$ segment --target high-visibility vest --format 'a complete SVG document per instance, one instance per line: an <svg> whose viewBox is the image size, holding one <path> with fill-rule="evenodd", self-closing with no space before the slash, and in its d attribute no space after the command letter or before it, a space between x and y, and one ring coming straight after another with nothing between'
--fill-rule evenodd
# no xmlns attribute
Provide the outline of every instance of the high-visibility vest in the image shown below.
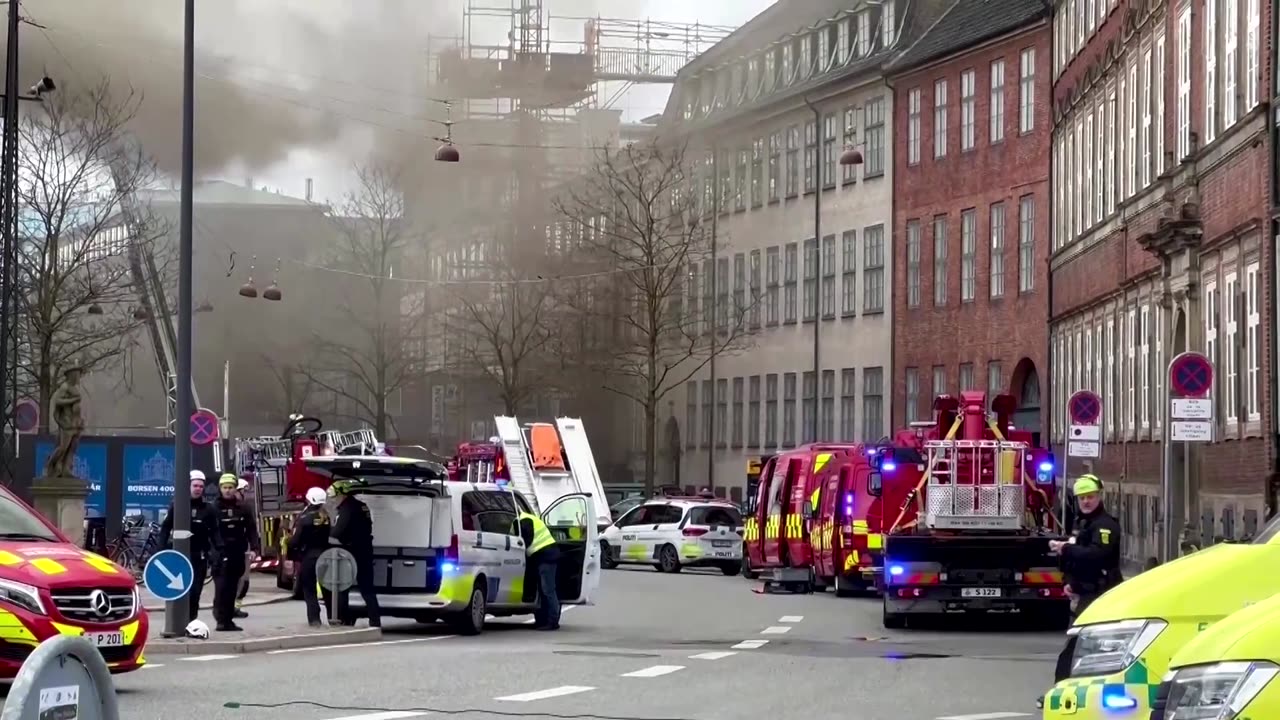
<svg viewBox="0 0 1280 720"><path fill-rule="evenodd" d="M522 513L517 516L518 523L528 519L533 524L534 534L532 540L526 548L526 555L531 556L540 551L555 544L556 540L547 526L540 517L529 513Z"/></svg>

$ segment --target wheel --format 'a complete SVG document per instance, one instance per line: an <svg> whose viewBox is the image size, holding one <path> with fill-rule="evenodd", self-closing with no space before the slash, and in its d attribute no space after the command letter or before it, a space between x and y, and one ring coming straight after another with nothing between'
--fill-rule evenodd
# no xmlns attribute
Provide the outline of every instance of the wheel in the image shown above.
<svg viewBox="0 0 1280 720"><path fill-rule="evenodd" d="M472 591L470 600L466 608L449 616L446 621L454 631L461 635L471 636L478 635L483 631L487 613L487 605L484 590L486 586L483 578L478 578Z"/></svg>
<svg viewBox="0 0 1280 720"><path fill-rule="evenodd" d="M754 580L758 578L759 574L751 565L749 555L744 548L741 564L741 576L749 580Z"/></svg>
<svg viewBox="0 0 1280 720"><path fill-rule="evenodd" d="M906 615L899 613L893 613L888 610L887 604L884 604L882 612L882 624L885 629L904 629L907 625L907 620Z"/></svg>
<svg viewBox="0 0 1280 720"><path fill-rule="evenodd" d="M604 569L615 569L619 563L613 557L610 551L610 547L607 541L601 539L600 543L601 559L601 564Z"/></svg>
<svg viewBox="0 0 1280 720"><path fill-rule="evenodd" d="M721 566L720 568L723 575L732 577L740 574L743 568L742 563L728 563Z"/></svg>
<svg viewBox="0 0 1280 720"><path fill-rule="evenodd" d="M843 598L854 597L860 594L864 589L841 574L837 574L834 580L835 596Z"/></svg>
<svg viewBox="0 0 1280 720"><path fill-rule="evenodd" d="M674 546L669 544L663 546L659 554L659 571L667 573L678 573L682 570L679 558L678 553Z"/></svg>

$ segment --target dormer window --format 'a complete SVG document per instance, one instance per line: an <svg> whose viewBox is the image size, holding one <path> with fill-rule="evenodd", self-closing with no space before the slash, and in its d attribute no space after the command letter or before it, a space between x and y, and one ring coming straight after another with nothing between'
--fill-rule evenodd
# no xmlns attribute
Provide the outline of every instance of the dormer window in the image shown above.
<svg viewBox="0 0 1280 720"><path fill-rule="evenodd" d="M823 27L817 32L818 49L817 72L824 72L830 65L829 43L828 27Z"/></svg>
<svg viewBox="0 0 1280 720"><path fill-rule="evenodd" d="M871 53L871 16L870 11L863 11L857 14L857 57L864 57Z"/></svg>
<svg viewBox="0 0 1280 720"><path fill-rule="evenodd" d="M757 96L760 86L760 79L759 74L760 60L759 56L751 58L748 62L747 79L747 87L745 99L753 99Z"/></svg>
<svg viewBox="0 0 1280 720"><path fill-rule="evenodd" d="M789 85L792 79L792 44L788 42L781 47L781 73L778 85L780 87L785 87Z"/></svg>
<svg viewBox="0 0 1280 720"><path fill-rule="evenodd" d="M841 64L845 63L849 59L850 47L850 29L851 19L845 18L838 21L837 25L838 39L838 51L837 62Z"/></svg>
<svg viewBox="0 0 1280 720"><path fill-rule="evenodd" d="M896 38L897 22L894 0L882 0L881 11L881 24L882 46L885 48L891 48Z"/></svg>
<svg viewBox="0 0 1280 720"><path fill-rule="evenodd" d="M812 50L811 40L812 36L807 35L797 39L799 50L799 54L798 79L802 80L808 78L812 70Z"/></svg>
<svg viewBox="0 0 1280 720"><path fill-rule="evenodd" d="M777 83L777 69L776 56L777 52L776 48L772 48L764 54L764 72L765 78L763 92L770 92Z"/></svg>
<svg viewBox="0 0 1280 720"><path fill-rule="evenodd" d="M744 69L742 63L736 63L732 69L732 83L730 96L727 102L735 104L741 101L743 86L744 88Z"/></svg>

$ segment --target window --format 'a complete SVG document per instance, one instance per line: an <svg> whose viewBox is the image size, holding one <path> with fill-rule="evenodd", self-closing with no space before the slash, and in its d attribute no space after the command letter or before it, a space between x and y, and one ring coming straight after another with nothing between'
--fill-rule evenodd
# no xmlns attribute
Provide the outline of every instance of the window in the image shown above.
<svg viewBox="0 0 1280 720"><path fill-rule="evenodd" d="M1226 419L1229 425L1238 421L1239 398L1237 389L1239 378L1238 364L1239 350L1237 305L1238 307L1239 285L1237 273L1232 271L1224 278L1224 290L1222 298L1223 312L1223 365L1225 369L1222 393Z"/></svg>
<svg viewBox="0 0 1280 720"><path fill-rule="evenodd" d="M1142 63L1141 133L1139 139L1140 168L1139 173L1139 187L1146 188L1151 181L1152 157L1152 111L1153 107L1152 100L1153 91L1152 84L1152 72L1153 52L1150 48L1143 53Z"/></svg>
<svg viewBox="0 0 1280 720"><path fill-rule="evenodd" d="M712 383L708 380L704 380L701 387L702 403L702 419L701 428L702 434L701 447L709 449L711 447L714 427L713 423L714 409L714 400Z"/></svg>
<svg viewBox="0 0 1280 720"><path fill-rule="evenodd" d="M1019 292L1029 292L1033 290L1035 285L1035 207L1034 196L1028 195L1020 198L1019 205Z"/></svg>
<svg viewBox="0 0 1280 720"><path fill-rule="evenodd" d="M987 393L993 398L998 395L1007 391L1003 383L1002 369L1000 361L989 361L987 371Z"/></svg>
<svg viewBox="0 0 1280 720"><path fill-rule="evenodd" d="M748 172L748 150L739 150L737 153L734 178L734 189L733 204L735 210L744 210L746 206L746 197L747 193L746 184Z"/></svg>
<svg viewBox="0 0 1280 720"><path fill-rule="evenodd" d="M842 280L841 313L845 315L853 315L856 310L856 265L857 249L856 230L847 230L842 235Z"/></svg>
<svg viewBox="0 0 1280 720"><path fill-rule="evenodd" d="M739 377L733 379L732 383L732 412L731 439L732 447L740 449L743 445L744 401L745 387L744 378Z"/></svg>
<svg viewBox="0 0 1280 720"><path fill-rule="evenodd" d="M991 95L990 99L989 130L991 144L1002 142L1004 138L1005 106L1005 64L1003 59L993 60L990 66Z"/></svg>
<svg viewBox="0 0 1280 720"><path fill-rule="evenodd" d="M863 370L863 440L874 443L884 437L883 404L883 367L868 367Z"/></svg>
<svg viewBox="0 0 1280 720"><path fill-rule="evenodd" d="M1224 6L1224 40L1223 55L1222 128L1227 128L1234 124L1238 118L1236 107L1239 15L1238 0L1221 0Z"/></svg>
<svg viewBox="0 0 1280 720"><path fill-rule="evenodd" d="M905 419L908 424L919 421L919 404L920 380L918 368L908 367L905 371L904 383L905 387Z"/></svg>
<svg viewBox="0 0 1280 720"><path fill-rule="evenodd" d="M768 181L768 202L774 202L779 199L780 181L780 164L781 158L782 136L781 132L774 132L769 138Z"/></svg>
<svg viewBox="0 0 1280 720"><path fill-rule="evenodd" d="M942 79L935 82L934 114L934 158L940 158L945 157L947 152L947 80Z"/></svg>
<svg viewBox="0 0 1280 720"><path fill-rule="evenodd" d="M835 440L835 370L823 370L821 380L821 398L819 438L820 441L830 442Z"/></svg>
<svg viewBox="0 0 1280 720"><path fill-rule="evenodd" d="M835 188L836 180L836 126L836 114L830 113L823 116L823 131L822 150L823 154L822 165L822 188Z"/></svg>
<svg viewBox="0 0 1280 720"><path fill-rule="evenodd" d="M865 56L871 52L871 19L869 11L863 11L857 15L857 32L859 55Z"/></svg>
<svg viewBox="0 0 1280 720"><path fill-rule="evenodd" d="M1109 133L1105 120L1105 103L1099 102L1095 110L1094 119L1094 126L1096 130L1092 150L1094 165L1092 182L1093 190L1093 223L1101 222L1105 216L1106 188L1105 182L1106 160L1105 155ZM1163 127L1158 122L1156 127Z"/></svg>
<svg viewBox="0 0 1280 720"><path fill-rule="evenodd" d="M690 264L686 281L686 292L689 311L689 332L697 333L701 322L701 295L699 270L697 264Z"/></svg>
<svg viewBox="0 0 1280 720"><path fill-rule="evenodd" d="M1201 51L1205 63L1204 82L1204 100L1203 145L1208 145L1216 138L1217 122L1216 98L1218 91L1216 71L1217 48L1216 43L1217 34L1216 19L1218 14L1217 5L1218 0L1205 0L1204 9L1204 39Z"/></svg>
<svg viewBox="0 0 1280 720"><path fill-rule="evenodd" d="M921 298L921 228L919 220L908 220L906 227L907 233L907 305L911 308L919 307Z"/></svg>
<svg viewBox="0 0 1280 720"><path fill-rule="evenodd" d="M792 197L798 194L799 170L799 157L800 131L798 126L792 125L787 130L786 177L786 197Z"/></svg>
<svg viewBox="0 0 1280 720"><path fill-rule="evenodd" d="M843 143L845 147L853 147L856 140L856 109L852 107L844 109L843 118L844 122L843 137ZM842 168L842 183L847 184L855 181L856 165L845 165L840 167Z"/></svg>
<svg viewBox="0 0 1280 720"><path fill-rule="evenodd" d="M990 298L1003 298L1004 291L1005 215L1005 207L1003 203L995 203L990 208L990 225L991 233L990 256Z"/></svg>
<svg viewBox="0 0 1280 720"><path fill-rule="evenodd" d="M736 253L733 259L733 313L731 322L734 327L740 327L745 317L747 309L746 264L746 256L742 253Z"/></svg>
<svg viewBox="0 0 1280 720"><path fill-rule="evenodd" d="M1219 323L1218 319L1219 301L1218 287L1216 281L1207 281L1204 287L1204 302L1203 300L1206 355L1215 368L1222 368L1222 360L1218 355L1218 339ZM1213 395L1220 397L1221 380L1215 374Z"/></svg>
<svg viewBox="0 0 1280 720"><path fill-rule="evenodd" d="M728 439L729 416L728 397L729 388L727 379L718 379L716 385L716 447L724 447Z"/></svg>
<svg viewBox="0 0 1280 720"><path fill-rule="evenodd" d="M720 182L718 210L722 213L731 211L734 193L733 176L733 154L727 150L719 154L717 169Z"/></svg>
<svg viewBox="0 0 1280 720"><path fill-rule="evenodd" d="M1183 8L1178 17L1177 78L1177 158L1179 162L1190 154L1190 144L1191 86L1192 38L1190 4Z"/></svg>
<svg viewBox="0 0 1280 720"><path fill-rule="evenodd" d="M761 441L761 376L753 376L748 379L747 444L751 448L759 448Z"/></svg>
<svg viewBox="0 0 1280 720"><path fill-rule="evenodd" d="M1086 113L1082 121L1081 154L1081 166L1083 183L1079 189L1082 196L1079 203L1081 219L1080 225L1082 232L1092 226L1093 208L1093 156L1094 152L1093 143L1093 118L1091 109L1086 108Z"/></svg>
<svg viewBox="0 0 1280 720"><path fill-rule="evenodd" d="M1021 52L1020 61L1020 106L1019 129L1021 133L1030 132L1034 127L1035 87L1036 70L1035 65L1035 48L1026 48Z"/></svg>
<svg viewBox="0 0 1280 720"><path fill-rule="evenodd" d="M506 493L469 491L462 494L461 501L462 528L466 530L507 535L520 535L515 525L517 509L511 495Z"/></svg>
<svg viewBox="0 0 1280 720"><path fill-rule="evenodd" d="M1124 404L1124 428L1127 433L1133 430L1136 411L1136 349L1137 345L1136 314L1135 309L1129 309L1127 313L1125 336L1126 335L1127 358L1126 371L1126 398Z"/></svg>
<svg viewBox="0 0 1280 720"><path fill-rule="evenodd" d="M962 391L970 391L975 389L974 368L974 363L962 363L959 367L959 389Z"/></svg>
<svg viewBox="0 0 1280 720"><path fill-rule="evenodd" d="M717 260L716 275L716 284L718 319L717 328L721 331L727 331L730 325L730 294L729 273L730 267L728 258L721 258Z"/></svg>
<svg viewBox="0 0 1280 720"><path fill-rule="evenodd" d="M1154 306L1154 321L1152 331L1152 335L1154 339L1154 348L1152 364L1152 371L1154 375L1153 423L1156 428L1160 428L1162 423L1163 408L1166 401L1164 378L1167 373L1167 363L1163 354L1163 336L1164 332L1163 315L1163 309L1157 302Z"/></svg>
<svg viewBox="0 0 1280 720"><path fill-rule="evenodd" d="M938 397L947 394L946 377L945 366L933 366L932 371L932 397L928 404L931 411L933 402Z"/></svg>
<svg viewBox="0 0 1280 720"><path fill-rule="evenodd" d="M1140 307L1137 342L1139 349L1139 379L1141 396L1138 405L1138 418L1140 426L1145 429L1150 427L1150 402L1151 394L1150 377L1151 373L1150 322L1150 306L1145 304Z"/></svg>
<svg viewBox="0 0 1280 720"><path fill-rule="evenodd" d="M803 298L803 317L805 321L811 321L816 318L817 306L817 293L816 295L818 251L816 240L806 240L804 244L804 275Z"/></svg>
<svg viewBox="0 0 1280 720"><path fill-rule="evenodd" d="M896 36L895 0L883 0L880 23L881 27L882 46L886 48L891 47Z"/></svg>
<svg viewBox="0 0 1280 720"><path fill-rule="evenodd" d="M921 88L912 88L908 94L908 150L907 159L909 165L917 165L920 161L921 133Z"/></svg>
<svg viewBox="0 0 1280 720"><path fill-rule="evenodd" d="M933 226L934 240L933 285L935 306L945 306L947 302L947 216L941 215L934 218Z"/></svg>
<svg viewBox="0 0 1280 720"><path fill-rule="evenodd" d="M1165 83L1165 39L1162 33L1158 38L1155 45L1153 84L1154 95L1152 153L1155 166L1155 172L1156 178L1165 171Z"/></svg>
<svg viewBox="0 0 1280 720"><path fill-rule="evenodd" d="M759 328L761 323L761 306L763 298L761 258L761 250L752 250L750 256L750 272L749 281L750 291L749 324L752 329Z"/></svg>
<svg viewBox="0 0 1280 720"><path fill-rule="evenodd" d="M961 93L961 151L970 150L975 146L976 124L976 86L975 72L970 69L962 72L960 77Z"/></svg>
<svg viewBox="0 0 1280 720"><path fill-rule="evenodd" d="M1260 42L1260 17L1259 0L1245 0L1246 33L1245 48L1245 90L1244 94L1245 102L1244 112L1250 111L1259 104L1259 64Z"/></svg>
<svg viewBox="0 0 1280 720"><path fill-rule="evenodd" d="M805 126L804 178L804 192L812 192L816 186L816 175L817 147L818 143L816 122L807 122Z"/></svg>
<svg viewBox="0 0 1280 720"><path fill-rule="evenodd" d="M1260 422L1260 372L1261 360L1259 263L1255 261L1248 264L1245 274L1245 311L1246 331L1245 344L1246 356L1245 401L1246 419L1250 422Z"/></svg>
<svg viewBox="0 0 1280 720"><path fill-rule="evenodd" d="M760 207L763 203L763 188L762 177L764 165L764 138L758 138L753 142L752 151L752 167L750 185L751 207Z"/></svg>
<svg viewBox="0 0 1280 720"><path fill-rule="evenodd" d="M842 64L850 57L850 29L849 20L846 19L839 22L837 26L838 40L838 50L837 63Z"/></svg>
<svg viewBox="0 0 1280 720"><path fill-rule="evenodd" d="M883 175L884 169L884 147L885 103L881 96L867 101L864 107L864 120L865 160L863 174L864 178Z"/></svg>
<svg viewBox="0 0 1280 720"><path fill-rule="evenodd" d="M698 388L696 380L686 383L686 407L685 430L685 448L696 448L698 437L697 433L698 421L697 413L698 407Z"/></svg>
<svg viewBox="0 0 1280 720"><path fill-rule="evenodd" d="M765 379L765 383L764 447L773 448L778 446L778 374L768 374Z"/></svg>
<svg viewBox="0 0 1280 720"><path fill-rule="evenodd" d="M785 246L784 271L784 323L796 323L797 315L797 281L798 247L796 243L791 243Z"/></svg>
<svg viewBox="0 0 1280 720"><path fill-rule="evenodd" d="M974 299L976 280L976 213L972 208L961 212L962 228L961 287L961 302L970 302Z"/></svg>
<svg viewBox="0 0 1280 720"><path fill-rule="evenodd" d="M863 279L864 297L864 313L882 312L884 308L884 225L877 225L864 229L864 275Z"/></svg>
<svg viewBox="0 0 1280 720"><path fill-rule="evenodd" d="M1117 157L1117 140L1115 133L1117 114L1117 99L1116 94L1113 90L1108 97L1106 113L1106 125L1107 129L1106 142L1106 172L1105 183L1107 191L1105 212L1108 216L1114 212L1118 194L1118 189L1115 182L1115 164Z"/></svg>
<svg viewBox="0 0 1280 720"><path fill-rule="evenodd" d="M766 275L765 308L766 323L770 326L774 326L779 323L780 299L780 264L779 248L775 246L766 249Z"/></svg>
<svg viewBox="0 0 1280 720"><path fill-rule="evenodd" d="M1106 332L1104 340L1106 349L1105 356L1105 381L1102 395L1104 409L1114 407L1116 379L1115 372L1115 322L1113 318L1108 318L1106 325ZM1114 433L1116 426L1115 417L1117 413L1103 411L1107 428L1108 438L1114 437Z"/></svg>
<svg viewBox="0 0 1280 720"><path fill-rule="evenodd" d="M819 292L821 303L821 311L823 319L833 319L835 315L836 265L835 261L836 237L833 233L824 237L822 245L821 272L822 279L820 285Z"/></svg>
<svg viewBox="0 0 1280 720"><path fill-rule="evenodd" d="M852 368L841 369L841 428L840 441L845 442L853 442L857 440L855 429L856 381L856 369Z"/></svg>
<svg viewBox="0 0 1280 720"><path fill-rule="evenodd" d="M787 447L794 447L796 438L796 388L797 379L795 373L785 373L783 377L783 427L782 446Z"/></svg>

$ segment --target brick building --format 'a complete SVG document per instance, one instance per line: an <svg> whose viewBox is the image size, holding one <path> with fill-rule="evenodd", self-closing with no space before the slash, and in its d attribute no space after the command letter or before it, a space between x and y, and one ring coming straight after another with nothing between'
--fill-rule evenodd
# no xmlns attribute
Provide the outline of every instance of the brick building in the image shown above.
<svg viewBox="0 0 1280 720"><path fill-rule="evenodd" d="M1041 390L1047 357L1049 215L1050 83L1051 28L1048 8L1039 0L1009 0L1003 3L960 1L889 66L895 95L894 137L899 139L894 178L894 308L894 426L928 418L935 396L970 389L1012 393L1021 400L1016 424L1036 431L1042 427Z"/></svg>
<svg viewBox="0 0 1280 720"><path fill-rule="evenodd" d="M1065 400L1074 389L1091 388L1104 398L1104 452L1095 466L1109 483L1110 504L1126 531L1125 555L1134 561L1157 555L1163 516L1173 517L1172 532L1196 542L1251 534L1274 501L1272 314L1274 251L1270 235L1270 141L1267 122L1273 4L1260 0L1107 1L1069 0L1058 4L1054 26L1054 251L1051 259L1053 435L1061 441ZM1166 513L1160 488L1167 362L1187 349L1206 353L1216 363L1216 430L1213 444L1176 444L1170 468L1177 484Z"/></svg>

